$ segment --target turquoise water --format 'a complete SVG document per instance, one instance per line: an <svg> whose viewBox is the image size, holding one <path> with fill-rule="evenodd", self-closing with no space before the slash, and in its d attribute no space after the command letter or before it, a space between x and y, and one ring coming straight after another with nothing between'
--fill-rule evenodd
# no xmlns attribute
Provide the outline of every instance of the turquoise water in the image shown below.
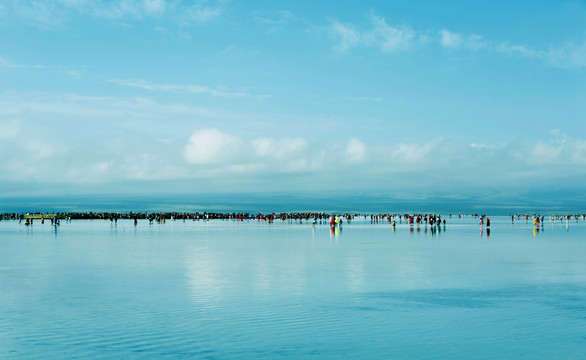
<svg viewBox="0 0 586 360"><path fill-rule="evenodd" d="M312 228L311 222L298 222L168 221L164 225L140 220L136 228L131 221L65 221L56 229L47 223L25 226L15 221L0 221L0 358L15 359L191 359L336 358L437 359L583 359L586 352L586 221L546 222L538 232L525 219L512 224L509 217L493 217L490 235L480 229L476 218L448 219L446 226L432 232L430 226L413 227L399 223L395 231L385 222L372 225L369 220L354 221L333 234L325 223Z"/></svg>

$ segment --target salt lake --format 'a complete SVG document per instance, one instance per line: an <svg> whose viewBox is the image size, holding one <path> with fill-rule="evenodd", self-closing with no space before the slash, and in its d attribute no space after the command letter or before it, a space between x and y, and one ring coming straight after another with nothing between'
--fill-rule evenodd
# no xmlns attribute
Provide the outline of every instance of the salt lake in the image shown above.
<svg viewBox="0 0 586 360"><path fill-rule="evenodd" d="M408 359L582 359L586 351L586 220L546 220L536 229L529 218L512 222L510 216L491 217L490 233L472 217L446 217L446 226L412 226L398 221L395 229L387 222L372 223L370 218L359 218L332 230L328 224L290 221L169 221L151 224L141 219L135 227L132 221L75 220L56 226L36 221L31 227L17 221L0 221L0 358L13 359L192 359L366 358Z"/></svg>

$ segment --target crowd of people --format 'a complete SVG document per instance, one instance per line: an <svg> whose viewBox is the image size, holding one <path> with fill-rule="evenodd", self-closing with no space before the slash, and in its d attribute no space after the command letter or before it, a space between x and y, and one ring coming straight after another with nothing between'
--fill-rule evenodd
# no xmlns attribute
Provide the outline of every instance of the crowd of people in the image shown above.
<svg viewBox="0 0 586 360"><path fill-rule="evenodd" d="M332 226L341 227L343 223L350 223L357 218L374 224L386 222L394 226L405 223L411 226L433 226L446 225L446 219L442 215L430 213L405 214L391 213L375 213L365 214L353 213L301 212L261 213L240 212L109 212L62 212L58 213L37 213L33 214L13 213L0 213L0 220L13 220L24 221L26 225L32 225L35 220L43 223L48 219L54 225L59 225L61 220L67 221L76 220L108 220L116 224L120 220L133 220L136 225L139 220L146 220L150 223L156 222L163 223L170 220L197 221L223 220L242 221L259 221L271 223L277 221L285 222L312 223L312 225L325 224ZM532 221L534 225L539 227L545 220L545 215L533 214L510 214L512 222L524 220L527 222ZM586 220L586 214L552 214L547 216L552 221ZM476 214L466 215L462 214L454 215L449 214L448 217L456 216L460 219L469 216L479 219L480 227L490 227L491 219L485 215Z"/></svg>

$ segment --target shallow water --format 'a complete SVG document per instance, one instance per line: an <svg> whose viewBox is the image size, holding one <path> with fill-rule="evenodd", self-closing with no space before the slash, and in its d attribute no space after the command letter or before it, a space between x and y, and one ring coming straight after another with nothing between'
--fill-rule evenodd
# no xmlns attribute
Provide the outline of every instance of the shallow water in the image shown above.
<svg viewBox="0 0 586 360"><path fill-rule="evenodd" d="M0 221L0 359L87 359L204 358L209 359L282 358L509 359L582 359L586 350L586 221L547 222L536 232L530 222L493 217L490 235L472 217L448 219L445 228L411 227L398 223L395 232L387 222L371 224L370 220L356 220L333 233L325 223L312 228L311 223L211 221L167 221L164 225L140 220L136 228L131 221L65 221L57 228L39 222L27 227L15 221Z"/></svg>

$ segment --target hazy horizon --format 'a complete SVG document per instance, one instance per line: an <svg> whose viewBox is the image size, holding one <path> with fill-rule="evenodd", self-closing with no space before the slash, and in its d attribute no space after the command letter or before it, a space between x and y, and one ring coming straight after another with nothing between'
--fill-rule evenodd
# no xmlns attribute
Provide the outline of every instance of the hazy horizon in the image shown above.
<svg viewBox="0 0 586 360"><path fill-rule="evenodd" d="M333 193L306 193L286 194L264 193L258 194L228 193L179 195L175 194L159 195L138 194L126 195L85 195L51 196L7 197L0 202L0 212L124 212L137 211L156 212L160 211L171 212L287 212L366 213L370 212L387 213L406 213L427 212L447 214L471 214L476 213L494 215L507 215L517 213L584 213L584 196L576 197L572 200L558 200L564 196L556 193L546 195L540 194L540 200L536 200L537 194L519 194L511 198L469 197L456 197L445 194L431 197L420 194L406 194L402 197L381 193Z"/></svg>

